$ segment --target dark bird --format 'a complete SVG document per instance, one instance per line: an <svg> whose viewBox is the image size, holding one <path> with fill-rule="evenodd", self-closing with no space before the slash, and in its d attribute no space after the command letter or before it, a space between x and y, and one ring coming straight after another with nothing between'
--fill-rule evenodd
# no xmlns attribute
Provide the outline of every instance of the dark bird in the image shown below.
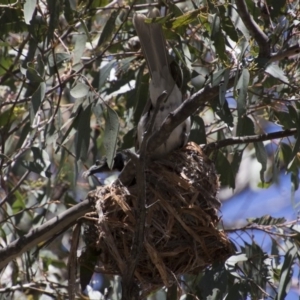
<svg viewBox="0 0 300 300"><path fill-rule="evenodd" d="M86 178L89 176L94 175L98 177L97 175L101 173L109 173L114 174L112 173L120 172L123 170L127 157L124 153L120 152L118 152L115 157L114 160L113 165L111 170L109 167L106 158L104 158L101 160L97 160L95 164L88 169L87 171L83 172L83 177Z"/></svg>

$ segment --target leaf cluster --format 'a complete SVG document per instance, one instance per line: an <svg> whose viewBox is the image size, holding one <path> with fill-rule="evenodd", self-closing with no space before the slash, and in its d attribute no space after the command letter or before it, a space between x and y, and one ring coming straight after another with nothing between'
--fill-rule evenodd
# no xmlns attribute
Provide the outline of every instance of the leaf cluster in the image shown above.
<svg viewBox="0 0 300 300"><path fill-rule="evenodd" d="M132 20L133 11L146 11L149 5L141 1L111 6L107 1L37 0L21 2L2 1L0 15L1 36L0 41L0 219L0 241L3 248L53 217L74 205L83 198L90 186L81 176L82 172L105 154L110 166L117 150L135 146L134 132L148 96L149 74L135 35ZM189 111L193 122L190 139L207 147L219 173L222 186L236 189L236 179L245 153L252 155L261 165L259 187L266 188L278 182L281 171L290 173L292 194L299 188L299 148L300 144L299 65L299 6L298 2L274 1L261 2L245 1L205 1L169 2L164 16L156 21L162 24L171 55L183 72L182 89L186 99L194 99L217 86L219 92L201 100L201 104ZM265 297L284 299L291 279L292 269L299 256L299 234L277 225L284 224L271 218L251 222L262 226L271 226L266 233L271 236L275 231L281 234L271 239L271 252L264 251L254 239L243 241L237 245L240 254L224 265L207 270L194 285L199 296L210 299L251 296L253 300ZM65 271L68 244L66 240L71 232L66 232L43 250L42 245L21 255L19 260L12 262L7 269L11 275L7 281L1 281L0 292L19 293L18 283L27 284L26 290L39 295L36 287L45 289L46 281L54 286L50 293L54 298L65 294L67 284ZM265 262L268 257L276 261L275 267ZM242 231L254 231L250 225ZM213 289L206 284L210 281L214 283Z"/></svg>

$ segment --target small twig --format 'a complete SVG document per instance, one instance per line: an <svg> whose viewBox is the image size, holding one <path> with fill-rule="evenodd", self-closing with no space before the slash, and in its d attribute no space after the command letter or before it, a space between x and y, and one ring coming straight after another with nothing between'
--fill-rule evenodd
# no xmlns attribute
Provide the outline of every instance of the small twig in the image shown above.
<svg viewBox="0 0 300 300"><path fill-rule="evenodd" d="M215 150L225 147L233 145L242 144L246 144L256 142L282 138L294 135L297 133L297 129L293 128L294 129L289 129L281 131L263 134L258 135L246 136L238 137L234 137L214 142L204 146L203 149L206 153Z"/></svg>
<svg viewBox="0 0 300 300"><path fill-rule="evenodd" d="M274 235L282 237L293 237L297 236L297 233L290 233L290 234L286 232L282 233L271 231L272 229L281 228L288 228L289 230L291 229L287 227L297 224L299 222L299 219L298 219L291 221L283 223L284 224L268 225L261 225L253 223L245 225L245 226L239 228L235 228L225 229L223 230L228 233L231 232L244 231L253 230L257 230L262 231L270 235Z"/></svg>

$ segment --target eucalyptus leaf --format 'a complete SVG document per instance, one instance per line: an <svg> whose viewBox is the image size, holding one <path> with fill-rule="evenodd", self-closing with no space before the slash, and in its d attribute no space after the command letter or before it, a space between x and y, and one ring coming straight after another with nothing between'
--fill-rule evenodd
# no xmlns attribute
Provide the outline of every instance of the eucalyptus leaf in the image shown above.
<svg viewBox="0 0 300 300"><path fill-rule="evenodd" d="M38 111L41 104L44 99L46 92L46 84L45 82L41 82L38 87L37 89L32 96L31 104L32 102L31 111L32 119Z"/></svg>
<svg viewBox="0 0 300 300"><path fill-rule="evenodd" d="M31 147L31 149L33 156L33 161L28 161L26 160L22 161L23 166L28 169L28 170L36 173L41 175L43 177L47 177L49 178L51 174L49 170L49 168L51 164L48 153L44 150L40 149L36 147Z"/></svg>
<svg viewBox="0 0 300 300"><path fill-rule="evenodd" d="M91 129L90 124L91 109L91 105L90 103L87 107L80 112L80 116L77 128L76 137L76 156L77 160L81 159L80 160L84 161L86 160L89 147L90 137L90 133Z"/></svg>
<svg viewBox="0 0 300 300"><path fill-rule="evenodd" d="M67 62L68 61L72 58L70 54L69 53L61 52L57 52L59 53L55 53L55 55L50 54L48 58L49 64L50 67L54 67L55 65L60 66L63 62Z"/></svg>
<svg viewBox="0 0 300 300"><path fill-rule="evenodd" d="M247 69L243 69L242 74L241 74L237 84L237 88L239 93L237 101L238 116L241 117L245 114L246 110L247 96L248 96L247 91L250 78L250 74L248 70Z"/></svg>
<svg viewBox="0 0 300 300"><path fill-rule="evenodd" d="M283 70L276 64L271 64L269 65L268 65L265 71L267 73L273 77L278 79L285 83L289 83L289 81L286 75L285 75Z"/></svg>
<svg viewBox="0 0 300 300"><path fill-rule="evenodd" d="M217 155L216 162L215 161L217 171L220 175L220 180L221 184L225 186L228 185L232 188L234 189L235 187L235 179L232 171L231 166L228 160L225 156L221 151L218 151Z"/></svg>
<svg viewBox="0 0 300 300"><path fill-rule="evenodd" d="M175 29L180 27L189 25L190 24L195 21L195 20L201 11L201 9L198 9L191 11L180 16L167 22L166 26L169 28Z"/></svg>
<svg viewBox="0 0 300 300"><path fill-rule="evenodd" d="M117 146L117 141L119 129L120 125L119 126L119 121L117 113L112 109L109 107L107 107L107 114L105 122L104 139L104 146L106 151L107 163L110 169L111 168L112 168L113 163L116 152Z"/></svg>
<svg viewBox="0 0 300 300"><path fill-rule="evenodd" d="M255 143L254 143L256 154L257 159L258 161L262 166L260 173L260 178L263 184L264 182L264 172L266 171L267 165L267 154L263 143L261 142L257 142Z"/></svg>
<svg viewBox="0 0 300 300"><path fill-rule="evenodd" d="M102 46L107 42L109 41L112 36L113 33L116 29L115 23L117 18L119 14L119 10L113 10L111 14L102 31L97 47L101 47Z"/></svg>
<svg viewBox="0 0 300 300"><path fill-rule="evenodd" d="M283 300L286 298L287 292L289 288L289 284L292 277L292 265L295 258L297 254L297 248L298 247L294 246L288 250L284 257L284 261L281 269L280 276L280 280L278 289L278 293L275 298L275 300Z"/></svg>
<svg viewBox="0 0 300 300"><path fill-rule="evenodd" d="M115 60L111 60L111 61L104 65L99 71L100 74L99 79L99 83L98 88L101 89L109 76L111 71L115 66L116 68L116 62Z"/></svg>
<svg viewBox="0 0 300 300"><path fill-rule="evenodd" d="M81 82L78 82L70 91L71 96L75 98L76 99L82 98L86 96L88 96L87 95L89 91L89 87L85 84Z"/></svg>
<svg viewBox="0 0 300 300"><path fill-rule="evenodd" d="M26 0L24 4L24 15L25 23L29 25L31 20L36 7L36 4L37 0Z"/></svg>

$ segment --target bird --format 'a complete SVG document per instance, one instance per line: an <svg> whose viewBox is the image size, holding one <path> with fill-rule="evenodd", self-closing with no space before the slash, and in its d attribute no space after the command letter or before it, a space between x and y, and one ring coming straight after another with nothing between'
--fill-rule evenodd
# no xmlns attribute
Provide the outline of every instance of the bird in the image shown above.
<svg viewBox="0 0 300 300"><path fill-rule="evenodd" d="M152 115L156 106L159 105L159 109L154 120L153 131L159 130L163 122L169 114L179 107L183 101L183 96L179 86L176 83L172 75L166 45L166 40L164 36L161 24L155 23L145 23L146 15L135 13L133 17L133 24L140 41L142 51L146 60L150 74L151 80L149 84L149 90L150 98L147 102L137 127L137 150L140 148L144 134L147 130ZM164 143L154 150L153 157L162 157L174 150L185 146L189 137L191 126L191 121L188 117L184 122L179 125L173 130L168 138ZM152 9L147 16L150 18L160 17L159 9ZM166 98L159 104L157 100L163 98L160 96L166 91Z"/></svg>
<svg viewBox="0 0 300 300"><path fill-rule="evenodd" d="M100 181L101 182L104 173L106 176L103 177L108 177L112 175L119 174L123 169L128 159L126 155L122 152L117 152L115 157L114 158L113 165L111 169L109 167L107 163L107 159L105 157L101 160L97 160L94 165L91 166L87 171L83 172L82 177L86 178L92 175L96 176Z"/></svg>

